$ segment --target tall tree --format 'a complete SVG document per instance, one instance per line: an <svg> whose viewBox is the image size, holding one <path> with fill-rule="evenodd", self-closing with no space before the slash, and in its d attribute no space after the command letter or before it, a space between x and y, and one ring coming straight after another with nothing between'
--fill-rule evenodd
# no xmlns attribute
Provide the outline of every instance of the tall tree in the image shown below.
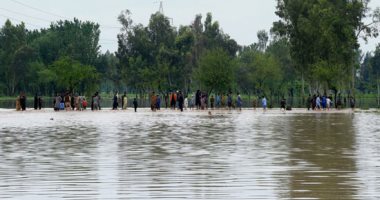
<svg viewBox="0 0 380 200"><path fill-rule="evenodd" d="M356 53L359 47L358 43L357 32L361 29L363 17L368 12L367 5L368 0L364 1L354 0L350 1L342 0L335 1L317 0L277 0L277 15L282 19L274 24L272 31L282 36L289 38L292 58L295 62L298 71L300 72L302 79L306 78L310 83L314 83L314 88L318 89L321 85L324 89L342 86L347 79L352 74L356 61Z"/></svg>
<svg viewBox="0 0 380 200"><path fill-rule="evenodd" d="M235 75L236 62L233 57L229 56L227 52L222 49L216 49L206 52L201 58L199 67L195 73L196 78L200 81L202 87L201 89L207 90L209 94L214 91L217 92L221 92L231 90Z"/></svg>

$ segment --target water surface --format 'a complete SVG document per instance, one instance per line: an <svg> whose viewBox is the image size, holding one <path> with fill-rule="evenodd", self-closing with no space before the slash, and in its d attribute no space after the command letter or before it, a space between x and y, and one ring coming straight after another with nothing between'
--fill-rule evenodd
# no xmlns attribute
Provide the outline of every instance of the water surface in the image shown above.
<svg viewBox="0 0 380 200"><path fill-rule="evenodd" d="M380 115L376 113L318 113L294 112L282 113L278 111L264 112L248 110L242 112L232 111L218 111L209 116L207 112L177 112L165 111L153 113L145 110L135 113L131 111L73 112L64 112L54 113L49 110L20 112L0 110L0 199L156 199L349 199L380 199Z"/></svg>

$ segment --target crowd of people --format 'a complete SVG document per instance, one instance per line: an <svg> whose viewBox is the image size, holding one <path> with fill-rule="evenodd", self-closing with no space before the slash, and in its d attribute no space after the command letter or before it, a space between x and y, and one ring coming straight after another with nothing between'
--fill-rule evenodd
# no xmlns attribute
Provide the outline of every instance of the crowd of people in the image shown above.
<svg viewBox="0 0 380 200"><path fill-rule="evenodd" d="M164 101L165 105L165 108L169 108L173 110L177 108L181 111L189 109L191 110L195 109L200 110L215 109L226 108L231 109L236 108L241 110L243 103L242 98L238 92L236 102L233 101L232 93L228 93L227 95L223 94L218 94L209 96L207 93L199 90L197 90L195 94L191 94L191 96L185 95L180 91L174 91L167 94L163 94ZM161 96L152 92L150 99L150 106L152 111L160 110L161 106Z"/></svg>
<svg viewBox="0 0 380 200"><path fill-rule="evenodd" d="M55 111L66 110L66 111L75 110L79 111L86 110L88 104L86 98L83 96L79 96L78 94L74 94L74 95L68 92L65 93L59 94L58 94L54 97L53 102L53 106ZM100 99L99 99L92 105L97 109L99 109L99 103ZM91 108L94 109L94 107Z"/></svg>
<svg viewBox="0 0 380 200"><path fill-rule="evenodd" d="M335 103L337 103L334 105L333 97L330 95L331 96L323 95L316 94L312 96L310 94L308 98L307 97L306 106L309 111L310 109L319 111L320 110L330 110L335 107L337 109L341 109L342 107L346 107L347 103L347 98L343 97L343 102L341 96L338 96ZM355 107L355 101L354 97L350 96L348 98L348 102L351 109L354 109Z"/></svg>
<svg viewBox="0 0 380 200"><path fill-rule="evenodd" d="M157 94L153 91L150 95L150 107L152 111L160 110L164 105L166 109L185 111L184 110L190 109L189 110L227 109L234 109L241 110L243 106L243 101L241 96L238 92L235 99L231 92L227 93L218 93L209 96L207 92L198 90L190 96L183 94L180 90L167 93ZM77 94L73 94L69 92L58 94L53 98L53 107L55 111L65 110L68 111L72 110L81 111L88 109L88 103L86 97ZM317 111L322 110L329 110L334 107L338 109L345 107L347 103L347 99L338 97L335 102L335 106L331 94L330 96L324 95L309 95L306 101L306 108L309 110L313 110ZM116 92L114 93L112 104L112 110L128 110L128 97L126 92L121 96ZM268 107L268 101L265 96L261 96L261 98L253 98L251 105L254 110L259 107L262 107L265 112ZM95 94L91 96L90 106L92 111L101 110L101 101L102 99L98 91ZM26 102L27 98L25 93L21 93L16 100L16 111L26 110ZM36 94L34 98L34 109L37 110L42 108L43 101L42 97ZM291 110L291 106L287 106L287 100L283 97L280 101L280 108L282 111ZM351 108L355 108L355 99L350 95L348 102ZM135 112L137 112L138 104L137 98L134 98L132 103ZM273 106L269 105L270 109Z"/></svg>

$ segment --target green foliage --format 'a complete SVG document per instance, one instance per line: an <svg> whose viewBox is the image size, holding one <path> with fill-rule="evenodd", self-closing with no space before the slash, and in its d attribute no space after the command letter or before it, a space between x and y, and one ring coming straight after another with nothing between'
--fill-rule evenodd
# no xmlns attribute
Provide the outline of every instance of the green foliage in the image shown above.
<svg viewBox="0 0 380 200"><path fill-rule="evenodd" d="M200 81L202 87L200 88L207 90L210 94L211 91L220 92L231 90L234 79L234 76L236 64L235 60L229 56L224 50L220 49L215 49L207 52L201 57L199 67L195 73L195 77Z"/></svg>
<svg viewBox="0 0 380 200"><path fill-rule="evenodd" d="M213 21L210 12L203 25L202 20L202 16L198 15L195 20L193 26L181 26L178 30L174 27L172 27L168 18L160 13L156 13L151 16L148 26L144 26L140 24L134 25L131 17L131 13L127 10L120 15L118 19L124 28L122 32L118 35L119 47L116 55L120 62L120 69L121 79L126 81L127 85L139 91L157 90L163 93L174 90L182 89L184 91L190 91L192 85L197 82L192 75L199 65L201 57L206 50L221 48L226 52L228 57L235 57L239 47L235 41L231 39L219 29L219 23Z"/></svg>
<svg viewBox="0 0 380 200"><path fill-rule="evenodd" d="M362 21L368 11L367 5L368 1L347 1L343 0L335 1L318 0L314 1L292 0L278 0L276 14L282 19L274 23L273 32L289 39L290 43L292 58L296 64L297 71L306 77L309 82L318 82L328 88L334 87L340 82L348 82L353 83L352 74L354 68L356 64L356 53L359 47L358 42L358 32L362 31L371 32L369 29L363 29L365 26Z"/></svg>
<svg viewBox="0 0 380 200"><path fill-rule="evenodd" d="M192 24L174 27L170 19L161 13L152 14L147 25L133 23L131 12L127 10L121 13L118 19L123 28L117 37L118 49L116 53L107 52L103 54L99 52L99 24L92 22L83 22L77 19L60 21L51 24L49 28L38 30L27 30L23 23L16 25L7 20L0 30L0 94L11 96L23 91L48 95L67 90L90 93L99 89L104 92L125 91L141 94L155 90L161 93L180 89L186 93L201 89L208 91L223 92L233 90L256 95L266 94L272 98L288 95L292 96L296 93L303 94L307 86L310 93L331 89L335 91L353 90L355 83L359 83L358 89L364 92L380 91L380 47L372 54L367 54L360 68L360 79L355 78L361 60L358 41L359 36L365 39L379 35L377 27L380 23L380 9L369 10L368 0L361 1L293 0L277 0L277 14L281 19L274 23L271 36L264 29L257 33L258 42L241 48L229 35L224 33L218 22L214 20L212 14L208 13L203 20L202 15L196 15ZM372 21L365 24L367 17L372 17Z"/></svg>
<svg viewBox="0 0 380 200"><path fill-rule="evenodd" d="M76 19L72 21L59 21L53 24L47 29L30 31L26 29L24 24L14 25L8 20L0 30L0 92L5 94L11 96L21 91L25 91L33 94L38 92L50 95L60 89L56 86L67 89L89 89L85 80L90 79L83 74L87 73L96 74L93 69L87 66L98 63L99 55L99 47L98 43L100 31L99 30L99 25L91 22L83 22ZM78 61L72 66L66 66L62 71L66 72L61 75L59 70L54 70L48 67L54 63L54 65L63 65L63 61L58 59L66 57ZM71 76L65 73L74 72L80 80L85 82L74 83L73 79L62 79L62 77ZM94 79L92 87L97 87L97 81ZM107 67L113 64L107 63L101 67ZM97 78L95 76L90 78ZM63 70L71 69L67 71Z"/></svg>
<svg viewBox="0 0 380 200"><path fill-rule="evenodd" d="M271 54L249 49L242 52L239 58L240 62L238 72L241 75L238 82L239 86L247 92L252 92L259 95L268 94L272 91L277 91L280 86L283 77L283 73L280 67L279 61Z"/></svg>
<svg viewBox="0 0 380 200"><path fill-rule="evenodd" d="M55 75L55 80L58 88L72 92L76 91L85 92L91 93L97 89L96 86L98 85L99 75L97 72L95 67L87 65L84 65L79 62L67 57L64 57L52 63L51 70Z"/></svg>

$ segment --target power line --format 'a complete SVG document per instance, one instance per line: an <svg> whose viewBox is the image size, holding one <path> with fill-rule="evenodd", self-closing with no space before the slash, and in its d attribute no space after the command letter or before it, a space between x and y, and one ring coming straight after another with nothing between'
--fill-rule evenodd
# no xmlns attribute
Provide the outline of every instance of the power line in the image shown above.
<svg viewBox="0 0 380 200"><path fill-rule="evenodd" d="M44 13L48 15L50 15L61 18L65 19L69 19L67 18L62 16L49 12L45 11L41 9L37 8L34 7L23 3L16 0L9 0L11 1L18 4L31 9L38 11L42 13Z"/></svg>
<svg viewBox="0 0 380 200"><path fill-rule="evenodd" d="M41 28L39 29L43 28L42 26L33 24L31 23L25 22L22 20L7 16L7 15L0 14L0 16L6 19L10 19L14 21L16 21L27 24L28 25L33 26L37 28Z"/></svg>
<svg viewBox="0 0 380 200"><path fill-rule="evenodd" d="M18 4L23 6L34 10L45 14L57 17L63 19L68 20L72 20L66 17L49 12L35 7L29 5L18 1L16 0L8 0ZM108 29L120 29L123 27L119 27L107 25L99 24L100 27ZM51 20L53 21L49 21L52 22L56 20ZM15 13L17 12L11 11ZM43 21L47 21L49 20L45 20ZM36 17L31 17L34 18Z"/></svg>
<svg viewBox="0 0 380 200"><path fill-rule="evenodd" d="M26 17L42 21L49 22L54 22L52 21L41 18L35 17L28 15L26 15L22 13L18 12L3 8L0 7L1 10L7 11L7 12L16 14Z"/></svg>

